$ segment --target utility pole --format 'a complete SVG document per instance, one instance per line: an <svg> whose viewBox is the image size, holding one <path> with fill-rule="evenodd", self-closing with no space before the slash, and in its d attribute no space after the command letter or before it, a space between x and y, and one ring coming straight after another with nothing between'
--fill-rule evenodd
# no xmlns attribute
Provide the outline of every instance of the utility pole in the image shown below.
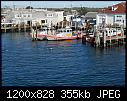
<svg viewBox="0 0 127 101"><path fill-rule="evenodd" d="M72 13L72 0L71 2L71 15Z"/></svg>

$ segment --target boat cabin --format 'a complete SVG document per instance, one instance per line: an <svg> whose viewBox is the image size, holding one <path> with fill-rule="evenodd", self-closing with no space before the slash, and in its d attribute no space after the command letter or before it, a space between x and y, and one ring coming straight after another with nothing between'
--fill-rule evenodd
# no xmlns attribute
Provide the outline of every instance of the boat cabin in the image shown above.
<svg viewBox="0 0 127 101"><path fill-rule="evenodd" d="M59 35L66 36L72 36L72 29L70 28L60 28L62 29L58 29L56 34L59 36Z"/></svg>
<svg viewBox="0 0 127 101"><path fill-rule="evenodd" d="M64 33L67 32L65 33L72 32L72 29L58 29L58 31L57 29L58 33Z"/></svg>

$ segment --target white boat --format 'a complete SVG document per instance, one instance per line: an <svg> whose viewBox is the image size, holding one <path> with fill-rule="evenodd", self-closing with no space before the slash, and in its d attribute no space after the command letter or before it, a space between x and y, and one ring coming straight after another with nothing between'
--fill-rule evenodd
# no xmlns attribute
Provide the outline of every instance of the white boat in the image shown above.
<svg viewBox="0 0 127 101"><path fill-rule="evenodd" d="M57 30L57 32L53 35L47 35L47 40L70 40L77 39L79 37L77 35L73 33L71 28L69 27L65 27L67 28L62 28Z"/></svg>

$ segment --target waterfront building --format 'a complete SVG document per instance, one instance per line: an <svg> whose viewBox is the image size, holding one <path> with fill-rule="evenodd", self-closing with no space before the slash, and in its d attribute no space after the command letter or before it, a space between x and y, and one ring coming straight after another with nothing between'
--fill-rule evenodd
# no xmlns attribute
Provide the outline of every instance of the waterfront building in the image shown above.
<svg viewBox="0 0 127 101"><path fill-rule="evenodd" d="M64 18L68 21L70 22L72 19L73 16L74 18L74 15L70 14L66 15L64 15Z"/></svg>
<svg viewBox="0 0 127 101"><path fill-rule="evenodd" d="M46 25L50 26L52 22L53 25L56 25L58 22L63 21L63 12L65 11L58 11L60 12L53 11L49 11L41 9L28 9L18 8L20 9L15 9L11 11L7 14L5 18L7 22L10 22L16 24L14 25L21 24L28 24L28 25L32 24L32 26L35 26L36 22L38 25Z"/></svg>
<svg viewBox="0 0 127 101"><path fill-rule="evenodd" d="M65 11L48 11L47 14L47 18L46 16L47 20L47 23L50 27L51 23L54 25L58 25L56 24L64 20L63 13Z"/></svg>
<svg viewBox="0 0 127 101"><path fill-rule="evenodd" d="M95 25L96 23L96 18L97 12L87 12L84 17L84 20L87 20L90 24L91 25Z"/></svg>
<svg viewBox="0 0 127 101"><path fill-rule="evenodd" d="M100 9L97 14L96 19L97 26L102 24L103 21L105 21L105 24L108 25L115 25L116 24L121 26L121 25L125 27L126 27L126 2L122 2L122 3L117 4L109 7L107 8Z"/></svg>
<svg viewBox="0 0 127 101"><path fill-rule="evenodd" d="M1 8L1 16L5 16L11 11L13 10L10 8Z"/></svg>
<svg viewBox="0 0 127 101"><path fill-rule="evenodd" d="M82 20L80 16L78 14L77 10L70 10L70 13L69 11L65 11L64 14L64 20L65 18L68 24L66 24L72 27L70 28L75 28L82 27Z"/></svg>

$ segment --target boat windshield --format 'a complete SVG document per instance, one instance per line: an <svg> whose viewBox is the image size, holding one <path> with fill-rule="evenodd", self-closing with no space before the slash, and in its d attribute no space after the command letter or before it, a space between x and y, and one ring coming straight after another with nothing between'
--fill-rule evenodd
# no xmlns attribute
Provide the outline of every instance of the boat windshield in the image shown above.
<svg viewBox="0 0 127 101"><path fill-rule="evenodd" d="M72 32L72 30L67 30L67 32Z"/></svg>
<svg viewBox="0 0 127 101"><path fill-rule="evenodd" d="M72 29L61 29L57 30L58 33L67 32L72 32Z"/></svg>
<svg viewBox="0 0 127 101"><path fill-rule="evenodd" d="M63 30L63 32L66 32L66 30Z"/></svg>
<svg viewBox="0 0 127 101"><path fill-rule="evenodd" d="M42 31L46 31L46 29L42 29Z"/></svg>

